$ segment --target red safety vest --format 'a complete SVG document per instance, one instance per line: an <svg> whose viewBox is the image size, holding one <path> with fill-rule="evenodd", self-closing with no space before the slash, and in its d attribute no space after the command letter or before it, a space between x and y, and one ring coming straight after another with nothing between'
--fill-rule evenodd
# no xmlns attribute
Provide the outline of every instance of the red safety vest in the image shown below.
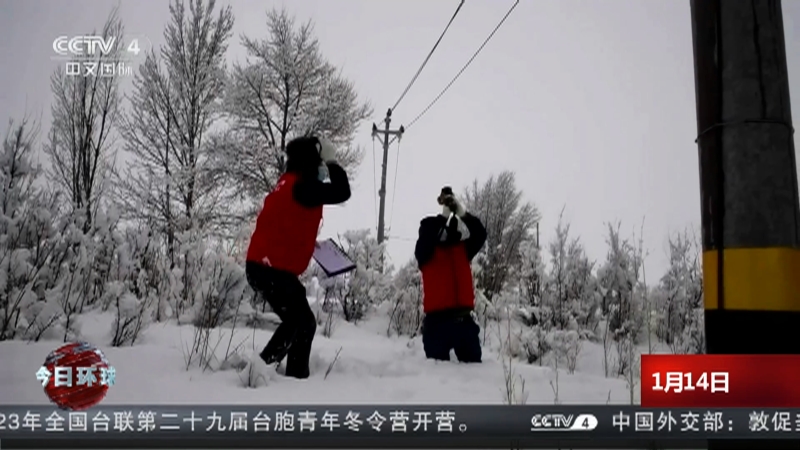
<svg viewBox="0 0 800 450"><path fill-rule="evenodd" d="M430 261L421 268L424 313L428 313L455 308L473 308L475 299L472 273L470 263L467 257L466 249L463 243L452 246L435 248L433 256Z"/></svg>
<svg viewBox="0 0 800 450"><path fill-rule="evenodd" d="M252 236L246 257L247 261L260 263L300 276L308 267L314 250L323 210L322 206L308 208L298 203L293 196L293 188L298 179L296 173L285 173L279 180L274 190L266 196L263 207L258 216L256 226Z"/></svg>

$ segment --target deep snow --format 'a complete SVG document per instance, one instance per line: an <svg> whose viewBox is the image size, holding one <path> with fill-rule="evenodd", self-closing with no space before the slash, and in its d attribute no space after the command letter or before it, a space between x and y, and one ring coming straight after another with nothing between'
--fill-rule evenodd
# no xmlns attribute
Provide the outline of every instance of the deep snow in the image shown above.
<svg viewBox="0 0 800 450"><path fill-rule="evenodd" d="M455 362L433 362L425 359L419 338L387 337L388 315L379 313L356 325L340 321L335 325L331 339L321 335L321 326L313 345L310 379L298 380L285 378L260 362L241 371L186 369L184 348L191 343L194 333L192 326L180 326L172 322L152 324L144 333L140 343L132 347L113 348L108 345L113 314L91 313L80 317L82 338L100 347L116 370L116 383L109 391L104 403L166 404L171 403L214 404L381 403L500 404L504 402L504 366L498 352L499 339L497 330L490 330L482 364L462 364ZM571 375L559 369L557 380L554 368L515 361L511 369L524 380L528 403L553 404L557 387L560 403L607 404L631 403L630 392L624 380L604 377L602 367L603 351L601 345L585 342L582 348L576 372ZM58 341L28 342L9 341L0 343L0 403L40 404L49 402L34 375L50 351L62 344ZM231 343L247 359L256 354L268 341L272 331L237 328ZM219 342L216 353L221 356L225 354L230 338L230 328L212 331L212 344ZM245 387L251 372L257 373L258 388ZM340 349L340 354L326 379L325 374ZM634 399L638 403L639 389L637 385Z"/></svg>

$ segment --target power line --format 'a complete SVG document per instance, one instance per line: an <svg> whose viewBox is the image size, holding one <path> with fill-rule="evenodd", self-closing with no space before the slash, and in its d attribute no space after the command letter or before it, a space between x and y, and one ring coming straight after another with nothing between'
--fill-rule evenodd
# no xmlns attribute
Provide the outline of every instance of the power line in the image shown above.
<svg viewBox="0 0 800 450"><path fill-rule="evenodd" d="M519 0L517 0L481 45L467 62L455 76L435 98L423 109L421 113L416 116L405 128L407 130L425 114L445 93L454 83L478 55L495 34L519 3Z"/></svg>
<svg viewBox="0 0 800 450"><path fill-rule="evenodd" d="M392 200L390 210L389 223L389 227L390 231L393 219L393 213L394 209L396 192L397 192L396 187L397 183L399 162L400 150L400 144L398 140L398 146L396 154L395 170L394 177L393 185Z"/></svg>
<svg viewBox="0 0 800 450"><path fill-rule="evenodd" d="M421 72L428 62L442 40L451 25L463 6L465 0L461 0L461 1L457 8L438 39L411 80L394 105L390 110L395 110L417 79Z"/></svg>

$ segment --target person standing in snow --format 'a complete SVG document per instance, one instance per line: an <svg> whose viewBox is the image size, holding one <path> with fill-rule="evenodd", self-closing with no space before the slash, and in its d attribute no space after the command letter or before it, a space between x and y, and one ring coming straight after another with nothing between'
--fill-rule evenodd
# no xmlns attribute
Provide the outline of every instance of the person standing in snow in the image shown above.
<svg viewBox="0 0 800 450"><path fill-rule="evenodd" d="M316 320L307 300L305 288L298 278L308 267L312 257L323 215L323 206L343 203L350 198L351 192L347 174L335 160L335 147L327 139L315 137L300 137L289 142L286 148L287 158L286 172L280 177L274 189L266 196L250 241L246 259L246 274L249 285L264 298L282 321L260 355L267 365L278 363L287 357L285 376L308 379L310 353L316 330ZM324 182L327 174L331 182Z"/></svg>
<svg viewBox="0 0 800 450"><path fill-rule="evenodd" d="M421 220L415 254L422 277L424 317L422 328L423 345L427 359L449 360L452 349L460 362L481 363L482 351L479 337L480 329L472 315L475 300L471 262L485 243L487 235L485 227L478 218L466 211L456 199L450 187L444 187L437 200L444 210L440 215L427 217Z"/></svg>

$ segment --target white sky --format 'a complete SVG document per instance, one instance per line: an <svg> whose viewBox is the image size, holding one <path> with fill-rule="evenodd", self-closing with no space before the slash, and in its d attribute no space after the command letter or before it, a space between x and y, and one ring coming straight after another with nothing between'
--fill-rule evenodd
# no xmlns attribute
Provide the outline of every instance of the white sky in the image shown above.
<svg viewBox="0 0 800 450"><path fill-rule="evenodd" d="M666 268L666 239L669 233L700 224L694 88L689 2L676 0L524 0L470 67L436 105L406 133L400 147L393 215L392 202L397 145L393 146L389 158L387 212L392 228L389 250L397 266L412 256L419 219L438 210L435 198L442 185L449 184L459 191L475 177L485 178L504 169L516 170L519 185L542 212L541 241L550 239L562 206L575 234L580 235L591 258L601 260L605 257L604 222L619 220L629 235L645 220L645 245L650 253L647 268L653 282ZM458 0L296 0L292 1L230 0L236 20L228 60L244 59L238 36L265 37L266 10L283 5L300 20L313 19L324 54L355 82L358 92L374 105L377 125L401 93L458 5ZM0 121L21 117L26 111L40 117L45 128L50 121L49 77L59 64L51 60L53 39L60 35L74 35L101 28L112 7L119 3L127 34L145 35L157 46L163 43L162 31L169 14L166 0L123 0L118 2L94 0L0 0ZM412 120L459 70L512 4L514 0L468 0L420 78L394 113L393 129ZM356 142L367 149L366 159L355 179L353 199L345 206L326 210L323 235L334 235L347 229L376 227L376 198L369 122L364 124ZM800 110L800 0L783 1L792 105L797 118ZM376 141L376 173L379 183L380 151Z"/></svg>

